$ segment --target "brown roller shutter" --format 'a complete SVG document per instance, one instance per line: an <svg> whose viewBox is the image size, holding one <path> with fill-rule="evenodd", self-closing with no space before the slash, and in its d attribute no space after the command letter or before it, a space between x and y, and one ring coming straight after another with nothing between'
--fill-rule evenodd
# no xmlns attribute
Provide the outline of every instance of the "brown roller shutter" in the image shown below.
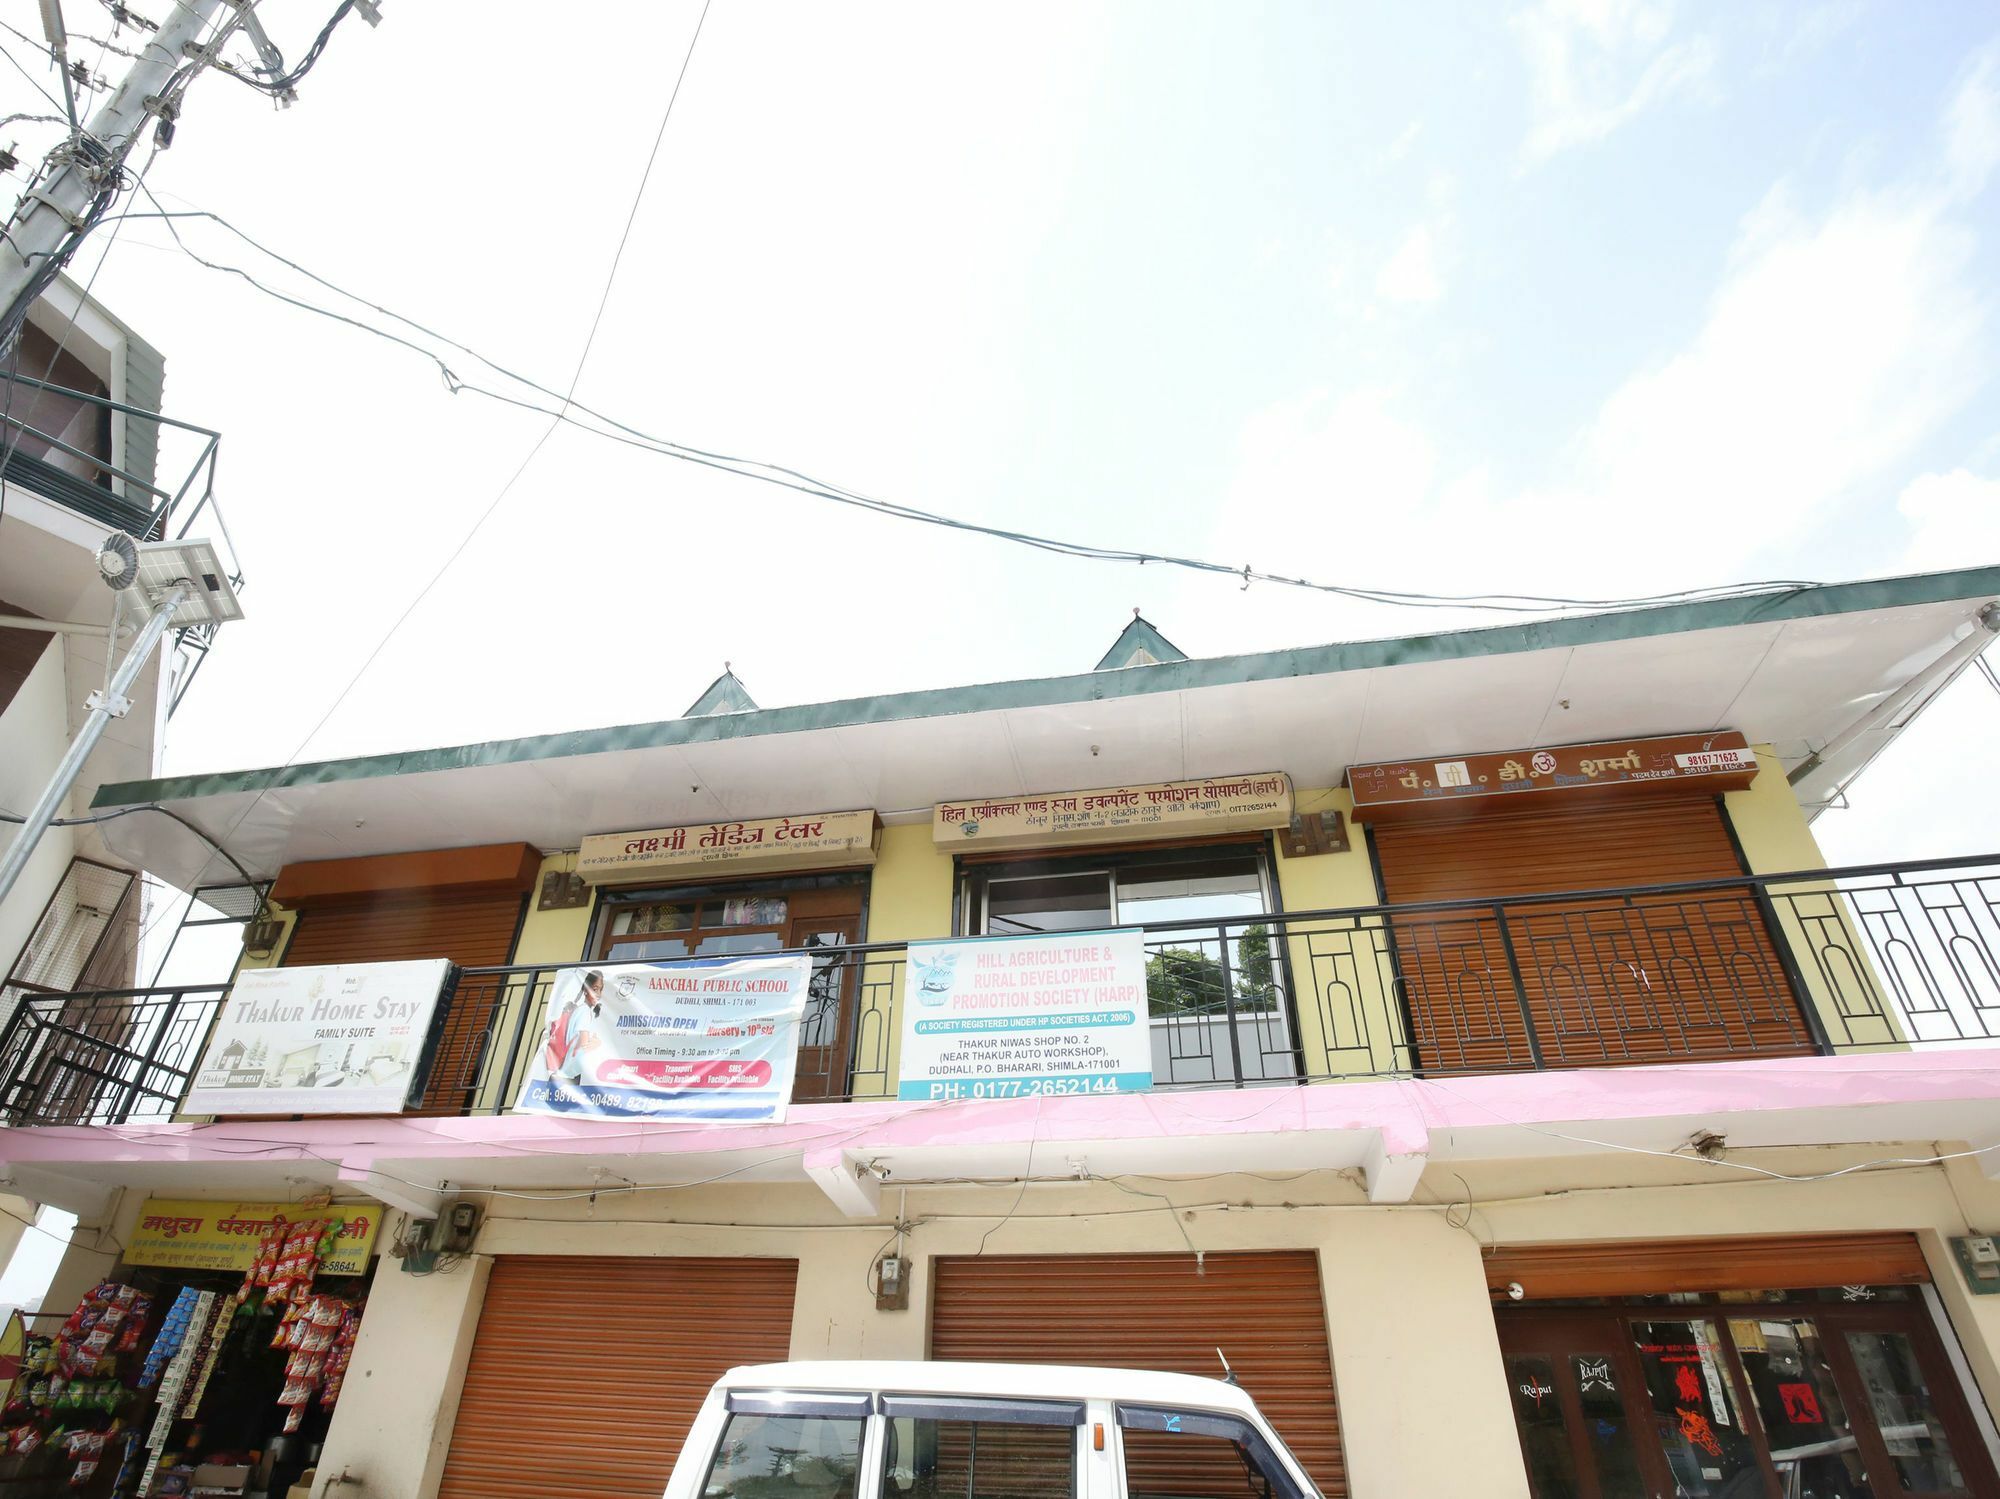
<svg viewBox="0 0 2000 1499"><path fill-rule="evenodd" d="M1428 1073L1512 1070L1533 1064L1513 975L1517 966L1547 1067L1808 1054L1811 1039L1753 891L1741 889L1507 907L1505 931L1492 909L1392 917L1390 924L1419 1064ZM1526 810L1450 820L1379 824L1371 834L1385 898L1393 904L1505 897L1731 878L1744 873L1716 798L1663 795L1624 804Z"/></svg>
<svg viewBox="0 0 2000 1499"><path fill-rule="evenodd" d="M1083 1364L1220 1376L1217 1348L1227 1356L1240 1381L1324 1491L1335 1499L1346 1492L1332 1369L1317 1257L1310 1251L1207 1253L1200 1273L1189 1255L986 1256L935 1260L930 1353L943 1360Z"/></svg>
<svg viewBox="0 0 2000 1499"><path fill-rule="evenodd" d="M509 892L435 890L301 910L282 960L284 966L447 958L462 968L505 965L510 960L526 897ZM458 1114L471 1103L498 988L489 984L461 987L446 1008L422 1103L408 1112L418 1114Z"/></svg>
<svg viewBox="0 0 2000 1499"><path fill-rule="evenodd" d="M1857 1232L1778 1239L1721 1238L1506 1247L1490 1252L1484 1266L1490 1291L1503 1298L1510 1283L1520 1284L1529 1300L1578 1297L1625 1297L1682 1293L1807 1289L1835 1286L1917 1284L1929 1281L1928 1267L1913 1234L1887 1232Z"/></svg>
<svg viewBox="0 0 2000 1499"><path fill-rule="evenodd" d="M658 1499L694 1417L714 1380L734 1365L781 1361L789 1354L797 1262L789 1259L731 1259L502 1256L492 1267L437 1499Z"/></svg>

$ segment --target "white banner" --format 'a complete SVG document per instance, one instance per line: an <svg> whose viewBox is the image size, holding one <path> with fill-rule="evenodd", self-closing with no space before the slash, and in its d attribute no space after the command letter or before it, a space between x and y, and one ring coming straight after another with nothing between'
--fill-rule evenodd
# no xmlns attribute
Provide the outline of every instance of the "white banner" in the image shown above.
<svg viewBox="0 0 2000 1499"><path fill-rule="evenodd" d="M1152 1086L1143 932L1131 930L910 943L905 977L898 1096L904 1099L988 1098L1137 1091Z"/></svg>
<svg viewBox="0 0 2000 1499"><path fill-rule="evenodd" d="M324 1115L399 1112L404 1108L450 963L439 959L242 971L226 998L183 1109L188 1113L218 1115L289 1113Z"/></svg>
<svg viewBox="0 0 2000 1499"><path fill-rule="evenodd" d="M554 981L530 1066L515 1108L520 1112L606 1118L676 1118L749 1122L782 1120L792 1090L799 1033L811 975L809 955L702 958L564 970Z"/></svg>

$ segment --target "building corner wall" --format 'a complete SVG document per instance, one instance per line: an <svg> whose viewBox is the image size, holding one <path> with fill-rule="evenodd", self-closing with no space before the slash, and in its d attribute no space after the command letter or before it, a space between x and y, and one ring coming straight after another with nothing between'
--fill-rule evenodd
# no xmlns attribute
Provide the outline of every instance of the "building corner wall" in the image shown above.
<svg viewBox="0 0 2000 1499"><path fill-rule="evenodd" d="M1365 1214L1366 1231L1344 1216L1318 1247L1349 1491L1364 1497L1448 1492L1462 1499L1528 1499L1528 1490L1478 1243L1434 1212Z"/></svg>
<svg viewBox="0 0 2000 1499"><path fill-rule="evenodd" d="M448 1273L406 1274L399 1263L386 1257L379 1261L368 1304L313 1484L314 1499L353 1493L373 1499L430 1499L440 1484L491 1264L489 1256L475 1255Z"/></svg>

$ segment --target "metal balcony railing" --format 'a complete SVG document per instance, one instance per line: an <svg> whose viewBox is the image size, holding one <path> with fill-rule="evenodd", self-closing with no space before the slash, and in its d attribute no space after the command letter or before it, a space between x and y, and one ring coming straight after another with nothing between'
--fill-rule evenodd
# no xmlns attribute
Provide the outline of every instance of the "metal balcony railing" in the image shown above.
<svg viewBox="0 0 2000 1499"><path fill-rule="evenodd" d="M1146 928L1147 978L1155 1087L1239 1087L1970 1045L2000 1041L2000 856L1553 894L1185 921ZM110 1123L174 1115L223 991L213 988L38 996L26 1000L0 1040L0 1115L13 1124ZM816 971L799 1037L796 1098L803 1102L893 1096L906 946L888 943L810 949ZM556 978L569 965L459 970L434 1022L433 1062L417 1114L504 1113L520 1089Z"/></svg>
<svg viewBox="0 0 2000 1499"><path fill-rule="evenodd" d="M141 541L188 538L198 523L204 536L215 542L233 588L240 592L246 582L215 491L219 432L90 392L66 387L17 373L0 374L0 458L0 483L15 485ZM180 441L168 475L185 472L171 491L157 483L151 469L143 475L31 424L13 411L10 385L49 393L104 410L146 429L148 448L167 464L161 440L171 434ZM179 705L215 638L214 624L182 626L175 632L174 645L180 660L169 705L170 714ZM83 476L63 468L48 455L62 454L88 470Z"/></svg>

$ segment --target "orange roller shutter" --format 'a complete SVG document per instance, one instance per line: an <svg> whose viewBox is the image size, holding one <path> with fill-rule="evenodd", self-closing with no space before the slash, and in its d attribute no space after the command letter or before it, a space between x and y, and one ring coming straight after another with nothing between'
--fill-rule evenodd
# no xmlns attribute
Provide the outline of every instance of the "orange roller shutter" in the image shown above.
<svg viewBox="0 0 2000 1499"><path fill-rule="evenodd" d="M1807 1054L1811 1037L1753 891L1727 888L1697 893L1509 906L1505 926L1547 1067ZM1662 795L1648 800L1377 825L1371 834L1384 894L1391 905L1536 895L1741 877L1743 869L1716 797ZM1499 920L1491 908L1391 917L1391 931L1420 1068L1431 1073L1517 1070L1532 1065L1526 1029Z"/></svg>
<svg viewBox="0 0 2000 1499"><path fill-rule="evenodd" d="M732 1365L784 1361L789 1352L797 1262L789 1259L737 1259L502 1256L492 1267L437 1499L658 1499L695 1414L713 1382Z"/></svg>
<svg viewBox="0 0 2000 1499"><path fill-rule="evenodd" d="M934 1264L931 1350L933 1358L960 1361L1034 1362L1138 1368L1219 1377L1218 1347L1294 1453L1332 1499L1346 1493L1332 1368L1317 1256L1310 1251L1209 1253L1199 1275L1192 1255L993 1256L938 1259ZM1240 1494L1244 1476L1238 1468L1230 1492Z"/></svg>

